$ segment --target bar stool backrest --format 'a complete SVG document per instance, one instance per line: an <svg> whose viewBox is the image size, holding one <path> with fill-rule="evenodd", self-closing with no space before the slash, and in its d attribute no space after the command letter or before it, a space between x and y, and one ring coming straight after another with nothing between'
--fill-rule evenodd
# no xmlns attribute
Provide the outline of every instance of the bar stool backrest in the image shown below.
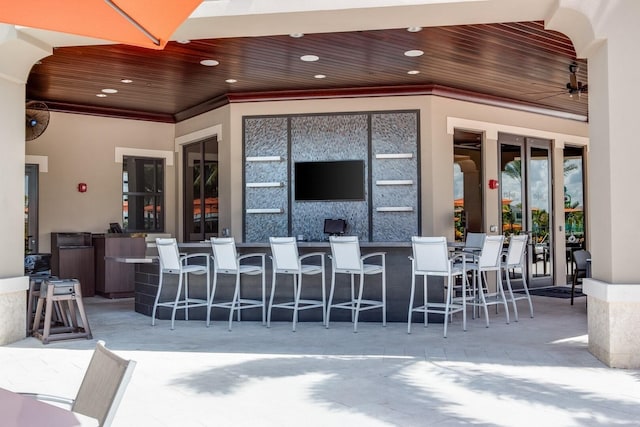
<svg viewBox="0 0 640 427"><path fill-rule="evenodd" d="M474 248L482 248L484 244L484 241L486 237L486 233L480 232L467 232L465 240L465 247Z"/></svg>
<svg viewBox="0 0 640 427"><path fill-rule="evenodd" d="M180 271L181 269L180 257L178 249L176 238L156 238L156 245L159 257L161 267L163 271L176 273Z"/></svg>
<svg viewBox="0 0 640 427"><path fill-rule="evenodd" d="M447 274L449 270L449 261L446 237L428 237L412 236L413 259L416 272L426 272Z"/></svg>
<svg viewBox="0 0 640 427"><path fill-rule="evenodd" d="M295 272L299 270L299 259L296 241L294 237L270 237L270 243L274 268L277 271Z"/></svg>
<svg viewBox="0 0 640 427"><path fill-rule="evenodd" d="M524 257L526 249L526 245L528 240L528 234L522 234L520 235L511 235L509 239L509 246L507 252L506 264L510 266L518 266L524 264Z"/></svg>
<svg viewBox="0 0 640 427"><path fill-rule="evenodd" d="M228 238L211 238L212 249L213 253L214 263L218 269L228 271L234 271L238 269L237 252L234 237Z"/></svg>
<svg viewBox="0 0 640 427"><path fill-rule="evenodd" d="M330 236L330 243L332 255L332 261L334 269L338 271L358 271L362 270L362 264L358 236Z"/></svg>
<svg viewBox="0 0 640 427"><path fill-rule="evenodd" d="M494 268L499 269L503 247L504 235L494 235L492 236L487 236L485 239L478 265L483 269L490 269Z"/></svg>

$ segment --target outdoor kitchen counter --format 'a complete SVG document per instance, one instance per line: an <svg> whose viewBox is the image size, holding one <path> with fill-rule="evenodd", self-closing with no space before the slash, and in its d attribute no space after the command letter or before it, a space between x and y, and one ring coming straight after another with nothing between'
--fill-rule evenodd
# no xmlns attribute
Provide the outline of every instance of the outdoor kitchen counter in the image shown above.
<svg viewBox="0 0 640 427"><path fill-rule="evenodd" d="M386 252L387 321L406 322L411 280L411 242L360 242L362 255L374 252ZM149 243L146 258L120 258L120 262L136 263L135 288L135 310L140 313L151 316L158 285L158 268L155 244ZM272 264L270 258L270 247L268 243L236 243L238 254L257 253L266 253L266 296L267 302L270 294L272 278ZM219 275L215 300L230 300L233 294L235 277L228 275ZM321 297L320 276L304 276L303 281L303 296L313 299ZM260 276L242 276L243 296L250 298L259 298ZM330 250L329 241L315 242L300 241L298 245L300 255L312 252L323 252L329 256ZM334 301L343 301L349 299L349 277L343 273L336 276L336 286ZM192 275L189 285L192 297L206 298L206 275L198 276ZM292 295L292 278L287 275L279 275L275 299L288 298ZM211 254L210 242L180 243L179 250L184 253L204 253ZM366 289L364 297L379 298L381 290L379 274L365 278ZM175 286L177 275L165 275L165 285L162 292L162 299L171 299L175 297ZM300 321L321 321L322 316L321 310L307 310L299 313ZM290 310L273 309L272 320L291 321L292 314ZM325 288L328 299L331 282L331 260L326 256L325 261ZM381 321L381 310L372 310L361 313L361 321ZM348 310L336 310L331 312L332 320L339 321L351 321L351 316ZM242 319L255 321L261 319L260 309L243 310ZM205 319L207 309L198 307L190 310L189 320ZM212 320L228 320L228 309L213 308ZM433 278L429 284L434 292L442 293L441 279ZM158 312L158 319L170 319L171 309L159 307ZM178 320L184 318L184 310L178 310L177 315ZM418 314L413 316L415 322L422 321L422 316ZM415 296L417 301L421 301L421 292ZM211 280L213 280L213 266L211 262ZM378 262L378 258L374 257L370 262Z"/></svg>

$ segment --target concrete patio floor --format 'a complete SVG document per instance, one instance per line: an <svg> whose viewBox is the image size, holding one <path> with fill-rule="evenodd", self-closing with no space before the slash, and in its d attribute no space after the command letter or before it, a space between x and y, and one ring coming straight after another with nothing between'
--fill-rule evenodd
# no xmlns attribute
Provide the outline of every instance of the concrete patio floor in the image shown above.
<svg viewBox="0 0 640 427"><path fill-rule="evenodd" d="M380 323L359 323L359 332L354 334L350 323L332 323L330 330L317 323L301 323L293 334L290 322L274 322L270 330L255 322L234 322L233 331L228 332L226 322L216 321L207 329L203 321L179 321L171 332L168 321L162 319L152 328L150 319L133 311L133 299L111 300L96 297L84 299L94 340L70 340L44 345L33 337L0 348L0 387L16 391L35 391L74 397L97 340L105 340L108 347L127 358L136 359L137 365L113 426L349 426L636 426L640 425L640 371L609 369L587 352L586 300L580 297L572 307L567 299L534 297L535 318L529 318L527 306L520 300L520 321L505 325L503 314L492 311L490 328L485 328L483 319L469 319L467 332L462 332L460 315L453 320L446 339L442 337L442 324L432 324L426 329L416 322L408 336L405 323L391 323L384 329Z"/></svg>

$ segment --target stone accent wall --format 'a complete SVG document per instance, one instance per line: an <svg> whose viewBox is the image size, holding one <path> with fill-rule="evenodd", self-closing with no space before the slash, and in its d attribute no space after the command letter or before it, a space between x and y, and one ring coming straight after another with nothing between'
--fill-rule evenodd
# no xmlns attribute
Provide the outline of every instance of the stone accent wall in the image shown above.
<svg viewBox="0 0 640 427"><path fill-rule="evenodd" d="M418 111L407 111L338 113L244 118L244 242L267 242L269 236L304 236L304 240L315 241L327 240L323 230L325 218L343 218L348 222L347 234L356 235L363 241L409 241L412 235L419 234L419 147ZM365 200L351 201L295 201L295 162L316 161L337 161L341 160L363 160L365 165Z"/></svg>

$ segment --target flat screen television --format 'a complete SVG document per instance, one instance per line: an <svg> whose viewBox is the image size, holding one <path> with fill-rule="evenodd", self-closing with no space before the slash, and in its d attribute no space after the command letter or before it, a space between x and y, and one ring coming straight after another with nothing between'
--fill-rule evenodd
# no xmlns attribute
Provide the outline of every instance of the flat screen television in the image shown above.
<svg viewBox="0 0 640 427"><path fill-rule="evenodd" d="M324 219L324 233L331 235L341 235L345 233L347 224L345 219Z"/></svg>
<svg viewBox="0 0 640 427"><path fill-rule="evenodd" d="M364 160L343 160L341 161L330 161L296 162L294 166L295 196L295 201L324 201L347 200L365 200Z"/></svg>

